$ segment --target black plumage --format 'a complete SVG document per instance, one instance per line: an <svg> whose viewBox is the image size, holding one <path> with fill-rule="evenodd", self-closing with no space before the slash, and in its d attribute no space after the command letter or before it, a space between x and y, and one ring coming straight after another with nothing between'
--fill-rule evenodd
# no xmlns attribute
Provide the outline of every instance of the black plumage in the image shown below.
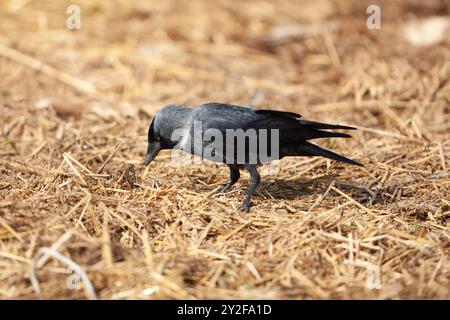
<svg viewBox="0 0 450 320"><path fill-rule="evenodd" d="M356 130L352 127L322 123L302 119L300 115L296 113L273 110L255 110L250 108L219 103L208 103L195 108L190 108L174 105L167 106L157 113L149 127L147 152L145 160L146 165L150 163L161 149L180 149L213 161L226 163L230 169L230 182L224 185L220 192L228 190L240 177L239 170L244 168L250 173L251 183L246 198L241 206L241 210L248 211L250 204L250 199L261 180L256 166L264 163L262 155L270 155L270 160L279 159L289 156L320 156L355 165L362 166L360 163L308 142L310 140L320 138L337 137L347 138L352 137L345 133L330 131L335 129ZM227 133L232 131L256 133L256 140L252 142L250 138L241 140L238 138L228 139ZM223 139L221 148L216 148L210 156L206 151L216 139ZM214 139L202 139L209 131L220 135ZM269 138L273 130L277 131L276 146ZM244 151L243 157L239 158L239 151ZM201 127L199 140L197 127ZM263 139L267 139L266 144L261 144ZM178 138L174 139L174 133L178 133ZM261 134L265 129L267 136ZM279 151L274 155L274 151Z"/></svg>

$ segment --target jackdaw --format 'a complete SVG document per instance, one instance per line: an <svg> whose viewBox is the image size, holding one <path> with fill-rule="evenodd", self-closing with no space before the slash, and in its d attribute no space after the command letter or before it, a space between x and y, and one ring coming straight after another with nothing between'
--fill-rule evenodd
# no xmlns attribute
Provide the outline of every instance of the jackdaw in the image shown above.
<svg viewBox="0 0 450 320"><path fill-rule="evenodd" d="M302 119L298 113L270 110L255 110L247 107L218 103L207 103L194 108L189 108L177 105L168 105L156 114L152 121L148 131L148 145L144 164L148 165L162 149L178 149L213 161L227 164L230 170L230 181L221 188L220 193L226 191L240 179L240 169L246 169L250 174L251 182L245 199L240 207L242 211L248 212L251 204L250 200L261 180L256 166L288 156L320 156L354 165L363 166L359 162L352 160L328 150L322 148L307 141L311 139L330 137L352 137L347 134L339 132L325 131L327 129L340 129L355 130L353 127L321 123Z"/></svg>

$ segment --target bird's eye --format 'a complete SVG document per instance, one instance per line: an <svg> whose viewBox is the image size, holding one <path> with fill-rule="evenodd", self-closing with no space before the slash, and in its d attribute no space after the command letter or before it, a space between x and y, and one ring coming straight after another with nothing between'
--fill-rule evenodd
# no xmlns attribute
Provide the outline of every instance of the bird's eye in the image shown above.
<svg viewBox="0 0 450 320"><path fill-rule="evenodd" d="M156 142L159 142L160 141L160 137L158 136L156 136L155 139Z"/></svg>

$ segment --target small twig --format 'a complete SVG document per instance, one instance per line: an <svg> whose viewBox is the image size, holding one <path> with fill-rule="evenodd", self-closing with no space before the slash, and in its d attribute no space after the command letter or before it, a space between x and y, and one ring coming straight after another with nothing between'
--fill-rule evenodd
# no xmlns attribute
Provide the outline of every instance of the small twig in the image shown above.
<svg viewBox="0 0 450 320"><path fill-rule="evenodd" d="M54 242L50 248L53 250L57 250L67 241L71 238L74 233L73 230L69 230L61 236L58 240ZM50 255L42 255L37 262L36 267L39 268L43 266L48 260L49 256Z"/></svg>
<svg viewBox="0 0 450 320"><path fill-rule="evenodd" d="M416 138L412 138L396 133L383 130L376 129L364 127L362 126L356 126L356 127L358 130L372 133L377 134L383 136L393 137L404 140L411 141L415 141L419 142L423 141Z"/></svg>
<svg viewBox="0 0 450 320"><path fill-rule="evenodd" d="M105 167L110 161L114 156L119 149L120 147L120 143L116 145L113 151L105 161L99 169L98 168L97 174L100 174Z"/></svg>
<svg viewBox="0 0 450 320"><path fill-rule="evenodd" d="M374 216L376 216L372 211L363 205L346 194L340 190L334 187L331 187L331 189L344 197L353 203L357 206L365 211L370 214Z"/></svg>
<svg viewBox="0 0 450 320"><path fill-rule="evenodd" d="M0 217L0 225L1 225L10 233L21 242L23 243L24 241L22 237L10 226L9 225L4 219Z"/></svg>
<svg viewBox="0 0 450 320"><path fill-rule="evenodd" d="M0 44L0 56L2 56L31 68L31 69L39 71L48 76L56 79L84 93L92 94L97 92L95 85L91 83L84 80L79 79L64 72L56 69L34 58L24 54L14 49L5 46Z"/></svg>
<svg viewBox="0 0 450 320"><path fill-rule="evenodd" d="M47 142L48 141L43 141L30 155L28 159L32 159L35 156L46 146Z"/></svg>
<svg viewBox="0 0 450 320"><path fill-rule="evenodd" d="M85 166L83 165L77 160L68 153L64 153L66 156L67 157L73 162L81 168L86 172L87 172L92 175L96 175L94 173Z"/></svg>
<svg viewBox="0 0 450 320"><path fill-rule="evenodd" d="M321 203L334 185L335 185L335 181L332 181L324 193L319 196L313 204L307 211L308 213L312 211L312 209Z"/></svg>
<svg viewBox="0 0 450 320"><path fill-rule="evenodd" d="M78 177L79 177L83 184L87 186L88 185L84 178L82 176L72 163L69 157L64 153L63 155L64 159L66 162Z"/></svg>
<svg viewBox="0 0 450 320"><path fill-rule="evenodd" d="M97 298L94 288L91 282L81 267L72 260L64 256L60 253L54 249L47 247L43 247L39 249L30 269L30 280L33 288L38 296L41 292L38 279L37 280L36 271L39 258L45 254L52 257L65 264L74 272L75 272L82 281L87 292L89 299L96 300Z"/></svg>
<svg viewBox="0 0 450 320"><path fill-rule="evenodd" d="M445 172L446 169L446 163L443 147L442 142L439 142L438 145L438 149L441 162L442 167Z"/></svg>
<svg viewBox="0 0 450 320"><path fill-rule="evenodd" d="M325 44L329 53L331 61L335 67L341 67L342 65L341 61L334 42L332 37L329 31L325 28L324 29L323 33Z"/></svg>

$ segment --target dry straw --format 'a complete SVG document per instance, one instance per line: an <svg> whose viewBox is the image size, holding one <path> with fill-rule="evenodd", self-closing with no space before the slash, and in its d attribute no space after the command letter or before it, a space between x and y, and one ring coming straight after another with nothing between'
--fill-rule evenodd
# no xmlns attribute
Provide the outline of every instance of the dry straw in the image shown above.
<svg viewBox="0 0 450 320"><path fill-rule="evenodd" d="M383 30L369 30L365 27L366 7L362 1L246 1L238 4L227 1L181 1L141 2L119 1L113 7L106 1L78 1L82 11L81 30L70 31L65 28L67 3L63 1L12 1L0 3L0 298L149 299L259 298L280 299L381 298L449 298L450 126L450 46L447 38L429 48L415 48L401 37L402 20L450 12L440 1L426 1L411 7L408 0L386 2L383 6ZM156 110L167 103L194 105L209 101L223 101L298 112L306 118L357 126L353 139L324 140L319 143L367 164L363 169L316 158L283 159L277 177L264 177L249 215L237 209L245 194L247 176L224 196L214 193L227 179L227 168L216 164L170 166L170 153L163 153L147 168L142 167L148 125ZM78 277L80 287L67 286L72 271Z"/></svg>

